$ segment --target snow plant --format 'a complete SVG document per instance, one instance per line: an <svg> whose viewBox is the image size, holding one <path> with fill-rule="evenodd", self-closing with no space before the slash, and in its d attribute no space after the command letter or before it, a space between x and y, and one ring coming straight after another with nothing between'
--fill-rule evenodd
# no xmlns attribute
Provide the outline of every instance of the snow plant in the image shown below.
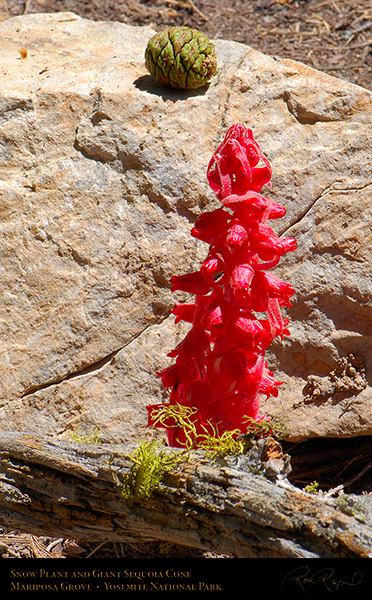
<svg viewBox="0 0 372 600"><path fill-rule="evenodd" d="M192 325L185 337L168 356L175 359L174 363L159 373L163 385L171 390L168 403L148 406L149 425L164 427L167 431L169 445L176 447L190 446L190 428L186 432L177 416L185 409L192 418L192 433L195 447L207 434L223 436L225 432L247 433L252 424L268 417L259 414L261 397L277 396L280 382L275 379L265 360L265 351L275 338L288 334L288 319L282 317L281 307L290 307L294 289L270 272L284 254L297 248L295 239L278 237L267 224L268 219L279 219L286 214L285 208L260 194L261 188L270 181L272 172L269 161L263 154L250 129L239 123L231 127L210 160L207 172L208 183L223 206L200 215L191 231L192 236L209 244L209 252L199 271L171 277L172 292L179 290L194 295L193 302L177 303L172 311L176 318L175 322L184 321ZM167 418L158 418L161 413Z"/></svg>

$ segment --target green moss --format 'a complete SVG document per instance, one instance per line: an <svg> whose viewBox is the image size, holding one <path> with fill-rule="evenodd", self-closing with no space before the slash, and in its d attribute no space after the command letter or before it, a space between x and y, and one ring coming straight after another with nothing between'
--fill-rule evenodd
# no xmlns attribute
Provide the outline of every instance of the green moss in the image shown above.
<svg viewBox="0 0 372 600"><path fill-rule="evenodd" d="M203 433L197 433L195 424L192 417L197 413L197 409L193 407L188 407L177 404L175 405L165 405L152 414L154 426L161 424L164 427L170 427L181 428L185 436L185 450L190 451L196 448L205 452L206 456L212 460L230 455L242 453L244 446L242 441L236 439L240 432L238 429L225 432L220 436L218 430L211 422L207 422L202 428Z"/></svg>
<svg viewBox="0 0 372 600"><path fill-rule="evenodd" d="M129 472L121 484L121 490L124 497L128 500L137 502L150 498L155 489L159 487L164 473L172 470L179 464L185 461L185 454L182 452L175 452L167 449L164 443L155 440L149 441L142 441L139 445L129 457L133 464Z"/></svg>
<svg viewBox="0 0 372 600"><path fill-rule="evenodd" d="M159 426L166 428L173 427L182 429L185 435L185 447L188 451L195 447L198 438L195 424L191 418L198 412L198 408L185 406L178 404L174 405L165 405L160 407L156 410L152 410L152 421L154 427Z"/></svg>
<svg viewBox="0 0 372 600"><path fill-rule="evenodd" d="M77 442L82 443L86 443L100 445L101 441L99 439L101 434L101 430L97 425L92 432L93 433L88 434L84 434L79 432L79 430L76 430L71 433L71 437Z"/></svg>
<svg viewBox="0 0 372 600"><path fill-rule="evenodd" d="M336 499L335 503L338 509L343 513L352 516L359 521L364 523L366 520L366 515L364 510L362 506L351 498L347 496L342 496Z"/></svg>
<svg viewBox="0 0 372 600"><path fill-rule="evenodd" d="M244 450L244 442L236 437L240 434L240 430L236 430L226 431L220 436L214 427L211 434L206 431L206 434L198 436L198 448L205 452L207 458L213 461L229 456L240 454L242 454Z"/></svg>
<svg viewBox="0 0 372 600"><path fill-rule="evenodd" d="M307 485L303 488L305 492L312 494L317 494L319 490L319 484L316 480L312 483Z"/></svg>
<svg viewBox="0 0 372 600"><path fill-rule="evenodd" d="M152 412L153 426L173 427L182 429L186 440L184 445L187 450L197 448L204 451L209 459L213 460L222 458L226 456L246 453L253 445L253 439L271 436L277 439L285 439L289 432L284 422L278 418L272 417L258 421L248 417L243 421L247 424L247 432L243 433L238 429L226 431L220 435L217 427L209 421L202 427L203 433L197 433L193 417L198 412L198 408L176 405L165 405Z"/></svg>
<svg viewBox="0 0 372 600"><path fill-rule="evenodd" d="M180 464L188 461L194 449L202 450L210 461L219 461L225 457L246 453L253 444L253 439L270 435L277 437L283 436L284 428L282 422L270 420L257 422L249 419L248 433L243 435L239 429L225 431L220 435L216 426L209 422L202 426L202 433L197 433L194 419L197 412L197 408L177 405L165 405L152 412L152 418L153 426L173 427L182 429L185 437L184 449L174 450L167 447L163 441L159 442L155 439L140 442L139 445L129 457L133 464L124 481L120 481L114 476L116 483L120 485L123 496L127 501L141 502L151 497L153 493L159 486L165 473L171 471Z"/></svg>
<svg viewBox="0 0 372 600"><path fill-rule="evenodd" d="M250 417L246 417L243 422L247 424L247 436L255 437L260 438L270 436L275 438L279 440L283 440L289 435L289 431L284 421L280 418L273 416L268 417L259 421L256 421Z"/></svg>
<svg viewBox="0 0 372 600"><path fill-rule="evenodd" d="M246 417L243 422L246 423L246 433L240 433L236 439L243 441L243 453L246 454L254 445L256 439L264 438L269 436L279 440L285 439L289 433L284 421L276 417L270 417L257 421L250 417Z"/></svg>

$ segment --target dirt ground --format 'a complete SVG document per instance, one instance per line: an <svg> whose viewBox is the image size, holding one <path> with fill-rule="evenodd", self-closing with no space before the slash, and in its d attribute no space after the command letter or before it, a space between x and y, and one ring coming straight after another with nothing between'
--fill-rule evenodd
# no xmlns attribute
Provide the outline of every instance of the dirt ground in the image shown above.
<svg viewBox="0 0 372 600"><path fill-rule="evenodd" d="M89 19L118 21L134 25L151 25L156 31L174 25L185 25L200 29L212 39L221 38L245 43L264 53L293 59L366 88L372 90L372 9L371 0L253 0L141 0L0 0L0 20L18 15L45 12L71 11ZM293 471L291 481L300 488L315 482L314 490L330 490L343 483L346 492L372 494L372 445L369 437L351 440L311 440L302 444L284 446L286 451L291 455ZM0 557L5 558L187 558L203 557L212 559L214 555L162 543L130 545L119 543L98 544L51 538L4 530L0 530Z"/></svg>
<svg viewBox="0 0 372 600"><path fill-rule="evenodd" d="M0 4L7 5L9 16L43 12L71 11L89 19L118 21L134 25L152 25L156 31L172 25L185 25L200 29L212 39L223 38L245 43L264 53L294 59L330 74L372 90L372 0L274 0L81 0L0 0Z"/></svg>

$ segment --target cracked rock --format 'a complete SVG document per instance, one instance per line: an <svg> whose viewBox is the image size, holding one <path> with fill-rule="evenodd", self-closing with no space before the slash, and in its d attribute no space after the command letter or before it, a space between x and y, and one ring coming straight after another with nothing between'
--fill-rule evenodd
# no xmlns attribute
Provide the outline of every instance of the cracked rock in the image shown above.
<svg viewBox="0 0 372 600"><path fill-rule="evenodd" d="M185 334L169 315L175 299L170 290L169 277L198 269L207 247L190 236L190 229L200 213L219 206L207 184L206 171L211 156L229 126L240 121L248 125L273 167L272 187L264 193L285 206L288 214L272 227L298 240L298 251L284 258L275 271L297 290L289 313L291 336L273 344L268 356L270 367L283 382L278 397L262 401L262 411L284 419L294 441L313 436L350 436L372 434L372 373L371 199L372 93L288 59L267 56L241 43L215 40L219 70L207 89L185 92L162 87L148 75L144 62L145 45L155 32L148 27L85 20L72 13L32 14L1 22L0 157L1 254L0 353L0 427L67 437L79 431L84 437L99 429L102 441L119 443L143 434L146 423L146 405L168 397L155 373L171 363L167 354ZM28 56L21 61L18 48L25 48ZM322 393L309 394L309 384ZM361 362L349 365L351 355Z"/></svg>

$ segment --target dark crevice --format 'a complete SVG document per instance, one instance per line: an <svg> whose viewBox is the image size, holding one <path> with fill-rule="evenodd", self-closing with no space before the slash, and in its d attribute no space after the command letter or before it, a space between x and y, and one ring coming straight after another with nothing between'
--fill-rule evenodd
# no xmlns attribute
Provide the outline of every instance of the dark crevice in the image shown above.
<svg viewBox="0 0 372 600"><path fill-rule="evenodd" d="M371 181L365 184L358 188L340 188L332 187L336 184L341 182L335 181L322 191L311 203L295 220L288 225L288 227L280 234L282 235L286 234L292 227L298 224L301 220L305 218L310 211L319 199L330 193L347 193L361 191L371 186Z"/></svg>
<svg viewBox="0 0 372 600"><path fill-rule="evenodd" d="M348 438L313 438L299 443L289 442L282 442L283 451L290 455L292 470L288 478L292 484L299 488L303 488L314 483L318 484L318 490L328 491L342 485L345 493L352 494L372 493L372 435Z"/></svg>
<svg viewBox="0 0 372 600"><path fill-rule="evenodd" d="M281 233L281 236L285 235L289 230L303 220L311 210L319 199L323 197L323 195L327 193L330 190L326 189L310 203L310 204L294 221L290 223L286 229Z"/></svg>
<svg viewBox="0 0 372 600"><path fill-rule="evenodd" d="M168 309L167 312L163 313L159 316L151 323L130 339L128 343L113 351L97 361L87 365L73 372L42 384L31 386L19 397L23 398L27 397L37 392L72 379L97 372L113 361L117 354L129 346L147 330L148 328L159 324L169 316L170 312Z"/></svg>
<svg viewBox="0 0 372 600"><path fill-rule="evenodd" d="M104 357L96 362L92 364L87 365L80 369L69 374L51 381L46 382L46 383L34 386L31 387L22 394L20 398L23 398L33 394L36 392L72 379L81 376L87 375L99 370L103 368L107 364L112 361L115 357L123 348L119 348Z"/></svg>

